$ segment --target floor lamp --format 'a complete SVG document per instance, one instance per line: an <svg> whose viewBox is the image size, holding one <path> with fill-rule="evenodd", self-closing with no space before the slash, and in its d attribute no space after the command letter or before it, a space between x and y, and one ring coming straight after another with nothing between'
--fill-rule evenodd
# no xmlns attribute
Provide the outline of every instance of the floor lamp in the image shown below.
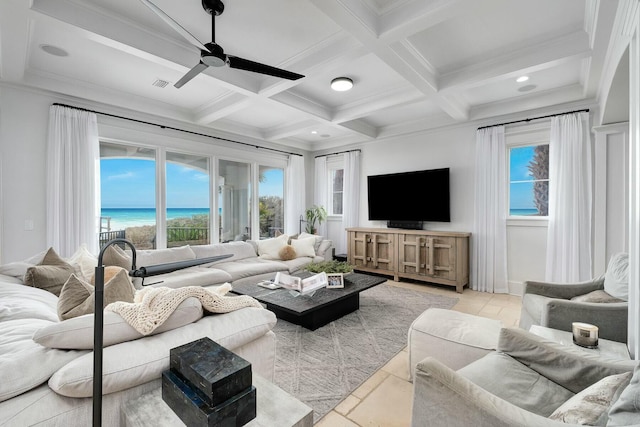
<svg viewBox="0 0 640 427"><path fill-rule="evenodd" d="M136 250L134 246L129 240L118 238L110 241L105 244L99 253L97 265L95 269L94 310L94 342L93 351L94 355L93 362L93 427L100 427L102 423L102 381L103 359L103 334L104 300L104 273L103 256L107 248L115 244L123 244L129 246L132 252L132 265L129 276L143 278L163 274L198 265L209 263L231 257L232 254L168 263L136 268Z"/></svg>

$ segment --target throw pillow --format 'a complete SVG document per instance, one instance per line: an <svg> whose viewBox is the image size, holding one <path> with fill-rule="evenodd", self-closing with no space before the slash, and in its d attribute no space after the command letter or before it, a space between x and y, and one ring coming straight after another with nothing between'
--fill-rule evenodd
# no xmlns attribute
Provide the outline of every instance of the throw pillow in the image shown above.
<svg viewBox="0 0 640 427"><path fill-rule="evenodd" d="M626 372L621 374L613 375L604 378L574 396L568 400L553 412L548 418L570 424L589 425L604 425L610 407L615 400L629 383L633 372Z"/></svg>
<svg viewBox="0 0 640 427"><path fill-rule="evenodd" d="M71 257L67 260L71 265L78 266L79 272L85 280L89 280L94 274L97 263L97 257L90 252L85 244L82 244Z"/></svg>
<svg viewBox="0 0 640 427"><path fill-rule="evenodd" d="M602 290L598 290L582 295L571 298L572 301L594 303L613 303L624 302L624 300L614 297Z"/></svg>
<svg viewBox="0 0 640 427"><path fill-rule="evenodd" d="M607 267L604 280L604 289L608 294L628 302L628 266L629 262L627 253L619 253L612 256Z"/></svg>
<svg viewBox="0 0 640 427"><path fill-rule="evenodd" d="M291 240L291 246L296 250L297 257L314 257L316 253L314 247L316 239L313 236L308 238L300 238Z"/></svg>
<svg viewBox="0 0 640 427"><path fill-rule="evenodd" d="M279 252L279 258L282 260L286 260L284 261L295 259L297 254L296 253L295 249L290 245L285 245Z"/></svg>
<svg viewBox="0 0 640 427"><path fill-rule="evenodd" d="M313 234L305 233L307 232L303 232L298 235L297 239L304 239L313 237L315 239L314 246L314 250L317 252L321 243L324 239L323 236Z"/></svg>
<svg viewBox="0 0 640 427"><path fill-rule="evenodd" d="M47 348L64 349L93 349L94 316L91 314L80 316L45 326L37 330L33 336L33 341ZM117 313L105 310L103 322L104 327L103 334L103 346L105 347L140 338L144 336L129 324ZM157 328L149 335L153 335L181 327L199 320L203 315L202 305L197 298L189 297L182 302L162 325Z"/></svg>
<svg viewBox="0 0 640 427"><path fill-rule="evenodd" d="M124 250L117 245L111 245L104 251L102 260L104 266L118 266L127 270L130 270L132 266L132 260L130 256L126 254Z"/></svg>
<svg viewBox="0 0 640 427"><path fill-rule="evenodd" d="M279 259L279 251L287 244L288 240L288 236L284 234L279 237L261 240L257 241L258 247L258 255L263 258L268 259Z"/></svg>
<svg viewBox="0 0 640 427"><path fill-rule="evenodd" d="M71 265L60 258L53 248L49 248L40 264L30 267L26 271L24 278L24 284L30 286L40 288L49 291L58 297L64 284L67 280L76 270Z"/></svg>
<svg viewBox="0 0 640 427"><path fill-rule="evenodd" d="M612 427L638 425L638 415L640 412L640 365L636 365L633 375L629 384L622 392L617 400L615 400L609 411L607 425Z"/></svg>
<svg viewBox="0 0 640 427"><path fill-rule="evenodd" d="M60 319L64 320L87 314L94 313L94 287L80 278L73 274L63 286L58 302L58 314ZM107 281L105 279L104 290L104 306L116 301L134 302L135 289L128 275L127 270L119 268L117 273Z"/></svg>

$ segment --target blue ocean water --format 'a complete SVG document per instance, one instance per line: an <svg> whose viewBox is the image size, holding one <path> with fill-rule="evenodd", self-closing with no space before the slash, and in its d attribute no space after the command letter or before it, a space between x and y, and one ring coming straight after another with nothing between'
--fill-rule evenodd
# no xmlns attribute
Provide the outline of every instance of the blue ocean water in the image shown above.
<svg viewBox="0 0 640 427"><path fill-rule="evenodd" d="M101 208L101 217L111 217L110 225L112 230L119 230L137 226L148 225L154 225L156 222L156 208ZM195 215L209 214L209 208L167 208L167 219L185 218L189 218ZM102 225L106 227L106 220L104 220Z"/></svg>
<svg viewBox="0 0 640 427"><path fill-rule="evenodd" d="M509 215L513 216L538 216L539 214L538 210L534 208L532 209L510 209Z"/></svg>

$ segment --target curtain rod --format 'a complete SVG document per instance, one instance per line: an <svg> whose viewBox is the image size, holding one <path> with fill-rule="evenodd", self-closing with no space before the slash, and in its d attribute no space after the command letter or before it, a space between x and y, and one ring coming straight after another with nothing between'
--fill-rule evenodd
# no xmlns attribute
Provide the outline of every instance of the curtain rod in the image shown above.
<svg viewBox="0 0 640 427"><path fill-rule="evenodd" d="M479 130L496 126L499 126L511 124L523 122L527 122L540 119L548 118L557 116L570 114L582 112L589 112L589 109L583 109L561 113L554 114L524 119L507 122L491 125L479 127L476 129Z"/></svg>
<svg viewBox="0 0 640 427"><path fill-rule="evenodd" d="M145 121L107 113L92 110L68 105L60 103L54 103L53 106L60 106L93 113L116 118L135 122L159 127L163 129L168 129L191 134L215 139L256 148L257 149L263 149L286 154L299 156L303 157L303 155L286 151L257 145L233 140L192 131L187 130Z"/></svg>
<svg viewBox="0 0 640 427"><path fill-rule="evenodd" d="M351 152L361 152L361 149L355 149L351 150L348 150L337 152L326 154L318 155L314 157L316 158L323 157L341 154Z"/></svg>

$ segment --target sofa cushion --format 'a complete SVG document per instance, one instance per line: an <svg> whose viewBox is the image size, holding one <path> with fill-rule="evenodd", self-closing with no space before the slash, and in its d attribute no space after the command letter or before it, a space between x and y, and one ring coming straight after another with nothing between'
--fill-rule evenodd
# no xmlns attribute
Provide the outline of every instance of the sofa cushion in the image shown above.
<svg viewBox="0 0 640 427"><path fill-rule="evenodd" d="M164 249L146 250L138 250L136 253L136 266L139 267L155 265L187 260L191 260L196 259L196 255L192 249L187 245L184 246Z"/></svg>
<svg viewBox="0 0 640 427"><path fill-rule="evenodd" d="M303 257L299 257L291 260L284 260L278 261L286 266L286 270L290 273L294 273L303 269L309 264L314 261L315 258ZM320 259L323 260L325 259Z"/></svg>
<svg viewBox="0 0 640 427"><path fill-rule="evenodd" d="M288 271L287 266L282 262L281 262L259 258L254 258L250 259L244 259L233 262L221 263L216 265L216 268L223 270L231 275L232 281L239 279L262 274Z"/></svg>
<svg viewBox="0 0 640 427"><path fill-rule="evenodd" d="M617 400L613 404L610 409L608 415L608 421L607 426L615 427L622 426L628 426L640 424L640 363L634 369L630 383L624 389Z"/></svg>
<svg viewBox="0 0 640 427"><path fill-rule="evenodd" d="M58 314L60 319L64 320L87 314L94 313L95 290L93 286L80 278L73 274L65 284L61 291L58 303ZM119 267L110 267L118 270L104 285L104 290L103 297L105 306L112 302L119 301L133 302L135 290L126 270Z"/></svg>
<svg viewBox="0 0 640 427"><path fill-rule="evenodd" d="M313 237L301 239L301 238L291 240L291 245L295 250L297 257L314 257L316 253L314 245L317 240Z"/></svg>
<svg viewBox="0 0 640 427"><path fill-rule="evenodd" d="M288 236L285 234L274 238L270 238L257 241L258 249L258 255L264 259L279 260L279 252L282 248L288 244Z"/></svg>
<svg viewBox="0 0 640 427"><path fill-rule="evenodd" d="M191 248L198 259L228 254L232 254L232 257L219 261L214 262L210 264L204 264L205 267L221 262L227 262L249 258L257 257L257 250L250 243L241 241L232 242L216 244L191 246Z"/></svg>
<svg viewBox="0 0 640 427"><path fill-rule="evenodd" d="M482 358L473 362L457 371L461 375L492 394L530 412L546 417L575 394L544 377L535 371L507 355L499 352L491 352Z"/></svg>
<svg viewBox="0 0 640 427"><path fill-rule="evenodd" d="M47 291L37 288L28 287L21 284L16 284L0 283L0 322L4 322L9 320L26 319L40 319L54 322L58 322L57 307L58 297Z"/></svg>
<svg viewBox="0 0 640 427"><path fill-rule="evenodd" d="M262 336L272 329L276 322L275 314L265 309L249 307L228 313L208 315L198 321L170 331L136 340L122 343L105 348L103 356L103 391L107 394L133 387L161 377L163 371L169 369L169 349L194 341L206 336L232 351L237 348ZM93 354L86 354L72 361L61 368L50 378L49 385L54 391L62 395L72 397L92 397Z"/></svg>
<svg viewBox="0 0 640 427"><path fill-rule="evenodd" d="M230 274L217 268L196 266L164 274L145 278L144 282L145 286L158 286L174 288L178 288L188 286L206 286L214 284L220 284L233 280Z"/></svg>
<svg viewBox="0 0 640 427"><path fill-rule="evenodd" d="M604 280L604 289L608 294L628 302L628 269L629 263L628 258L628 254L624 253L619 253L612 256L607 267Z"/></svg>
<svg viewBox="0 0 640 427"><path fill-rule="evenodd" d="M584 425L605 425L606 421L607 413L611 405L629 383L632 375L632 371L606 377L572 397L555 410L549 417L550 419L564 422L564 423Z"/></svg>
<svg viewBox="0 0 640 427"><path fill-rule="evenodd" d="M63 349L93 349L94 314L88 314L45 326L37 330L33 336L35 342L45 347ZM103 321L103 346L106 347L120 343L137 339L144 336L130 325L118 314L105 309ZM190 297L183 301L162 325L155 329L150 335L153 335L174 329L196 321L201 318L203 314L202 305L197 298Z"/></svg>
<svg viewBox="0 0 640 427"><path fill-rule="evenodd" d="M25 286L26 285L47 290L55 295L59 295L63 285L67 280L75 271L74 267L59 257L52 247L47 252L43 260L37 265L28 268L25 274L24 279Z"/></svg>
<svg viewBox="0 0 640 427"><path fill-rule="evenodd" d="M44 326L51 324L50 321L35 319L19 319L0 322L0 379L0 402L30 390L47 381L53 373L69 362L87 352L71 351L48 349L34 342L31 338L34 332Z"/></svg>

